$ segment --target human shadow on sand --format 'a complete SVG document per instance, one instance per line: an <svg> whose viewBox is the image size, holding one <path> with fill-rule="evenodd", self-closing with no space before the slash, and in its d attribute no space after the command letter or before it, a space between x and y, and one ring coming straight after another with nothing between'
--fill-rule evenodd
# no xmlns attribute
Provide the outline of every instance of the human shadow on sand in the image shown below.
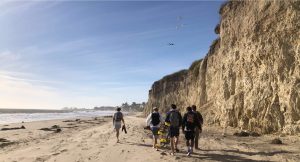
<svg viewBox="0 0 300 162"><path fill-rule="evenodd" d="M194 152L191 157L186 157L186 155L184 154L179 154L176 156L183 158L192 158L196 160L196 161L207 160L219 161L226 162L236 161L241 162L241 161L254 162L270 162L266 160L255 160L244 157L242 156L251 156L255 155L268 156L272 156L276 154L291 153L287 151L282 151L264 152L247 152L235 150L202 150L200 151L205 151L207 152L197 153L199 152ZM230 155L227 153L234 153L239 155ZM222 153L212 153L214 151L218 151Z"/></svg>
<svg viewBox="0 0 300 162"><path fill-rule="evenodd" d="M129 142L124 142L124 144L127 143L126 144L139 146L148 147L152 147L152 145L151 144L139 143Z"/></svg>
<svg viewBox="0 0 300 162"><path fill-rule="evenodd" d="M240 162L245 162L243 161L252 162L268 162L270 161L256 160L255 160L240 156L236 155L231 155L219 153L201 153L203 154L196 153L192 153L194 154L190 157L187 158L192 158L200 160L198 161L207 160L217 161L228 162L233 162L231 161Z"/></svg>
<svg viewBox="0 0 300 162"><path fill-rule="evenodd" d="M242 154L250 156L258 155L265 156L272 156L276 154L293 153L288 151L282 150L278 151L264 152L248 152L236 150L206 150L202 149L201 151L218 151L231 153Z"/></svg>

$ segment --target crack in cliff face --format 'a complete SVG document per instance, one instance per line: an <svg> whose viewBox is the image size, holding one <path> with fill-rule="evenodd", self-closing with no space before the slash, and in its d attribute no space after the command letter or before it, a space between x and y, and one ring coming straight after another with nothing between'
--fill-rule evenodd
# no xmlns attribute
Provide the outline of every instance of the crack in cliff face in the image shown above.
<svg viewBox="0 0 300 162"><path fill-rule="evenodd" d="M262 133L282 132L291 134L300 132L300 1L288 0L290 1L230 1L221 6L220 10L221 18L220 24L216 26L215 32L221 36L213 42L205 58L194 62L189 69L178 72L164 77L160 80L155 82L149 92L149 97L145 114L149 113L154 105L159 107L161 111L165 112L169 110L169 106L173 103L177 105L182 112L186 107L194 104L198 106L202 112L207 123L223 125L226 121L231 126Z"/></svg>

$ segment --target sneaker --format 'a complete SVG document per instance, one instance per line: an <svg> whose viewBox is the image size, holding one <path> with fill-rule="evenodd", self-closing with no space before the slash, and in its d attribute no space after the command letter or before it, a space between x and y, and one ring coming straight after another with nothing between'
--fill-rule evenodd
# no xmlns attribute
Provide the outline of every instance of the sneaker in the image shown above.
<svg viewBox="0 0 300 162"><path fill-rule="evenodd" d="M191 156L191 152L189 152L188 151L187 156Z"/></svg>
<svg viewBox="0 0 300 162"><path fill-rule="evenodd" d="M175 149L177 153L178 151L179 153L179 149L178 148Z"/></svg>
<svg viewBox="0 0 300 162"><path fill-rule="evenodd" d="M174 156L174 153L172 152L169 154L172 156Z"/></svg>

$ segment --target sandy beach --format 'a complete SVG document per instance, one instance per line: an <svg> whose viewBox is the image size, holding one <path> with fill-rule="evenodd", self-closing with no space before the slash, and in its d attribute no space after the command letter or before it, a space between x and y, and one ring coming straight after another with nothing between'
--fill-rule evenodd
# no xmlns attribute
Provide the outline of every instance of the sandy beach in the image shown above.
<svg viewBox="0 0 300 162"><path fill-rule="evenodd" d="M125 120L129 134L121 133L121 142L117 143L112 127L112 122L111 118L89 118L77 120L54 120L4 125L0 125L0 129L4 128L19 127L24 125L26 129L0 131L0 138L2 138L0 154L0 162L40 162L44 161L55 162L122 162L161 161L259 161L300 161L300 136L291 136L279 137L283 141L283 145L278 145L270 144L270 141L280 135L266 135L258 137L237 137L232 135L236 130L229 128L227 137L222 137L221 128L205 126L200 141L200 146L201 150L196 150L191 157L187 157L184 139L182 137L179 144L180 152L174 156L169 155L169 148L163 148L157 151L152 148L151 141L151 133L147 130L143 129L145 119L137 115L125 116ZM46 131L39 129L44 128L50 128L54 125L59 125L61 132L56 133L56 128ZM3 139L8 140L3 143Z"/></svg>

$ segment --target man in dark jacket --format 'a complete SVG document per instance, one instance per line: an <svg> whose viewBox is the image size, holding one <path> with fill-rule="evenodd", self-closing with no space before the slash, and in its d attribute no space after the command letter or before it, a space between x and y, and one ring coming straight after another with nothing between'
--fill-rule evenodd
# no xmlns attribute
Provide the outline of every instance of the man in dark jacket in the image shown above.
<svg viewBox="0 0 300 162"><path fill-rule="evenodd" d="M192 105L192 108L193 112L197 114L197 116L199 123L199 127L196 127L195 132L195 149L199 149L198 143L199 139L199 134L202 132L203 118L200 112L198 111L196 111L196 106L194 105Z"/></svg>
<svg viewBox="0 0 300 162"><path fill-rule="evenodd" d="M188 151L187 155L190 156L190 155L193 151L194 141L195 135L195 131L196 127L200 128L199 120L198 119L197 114L193 112L191 107L187 107L186 109L187 111L184 115L182 123L182 131L184 132L186 140L186 145L188 149Z"/></svg>
<svg viewBox="0 0 300 162"><path fill-rule="evenodd" d="M171 106L171 110L168 112L166 117L165 122L170 123L169 133L171 141L171 151L172 149L171 155L174 155L175 151L178 152L179 152L177 145L178 145L179 129L182 123L182 117L179 111L175 109L177 108L175 104L172 104Z"/></svg>

